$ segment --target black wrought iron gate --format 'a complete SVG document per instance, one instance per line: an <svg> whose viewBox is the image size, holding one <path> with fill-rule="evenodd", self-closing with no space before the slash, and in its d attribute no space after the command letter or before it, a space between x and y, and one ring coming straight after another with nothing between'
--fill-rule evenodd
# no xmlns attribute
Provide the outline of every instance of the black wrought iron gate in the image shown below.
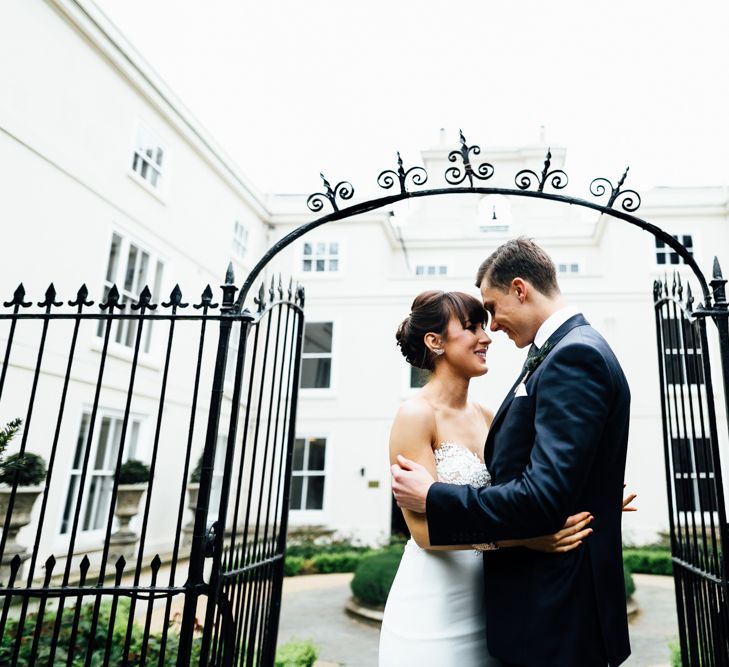
<svg viewBox="0 0 729 667"><path fill-rule="evenodd" d="M654 292L659 364L671 543L683 666L729 666L729 588L727 584L726 550L728 530L721 460L721 440L717 420L716 396L723 396L721 375L714 378L710 361L709 336L718 337L718 348L726 363L729 352L729 314L725 286L719 265L715 260L710 301L696 305L689 285L684 285L679 274L655 283ZM719 391L714 390L718 379Z"/></svg>
<svg viewBox="0 0 729 667"><path fill-rule="evenodd" d="M255 313L241 308L230 267L218 304L209 285L192 307L176 286L166 302L156 303L147 287L136 300L123 299L115 285L105 290L103 304L90 302L85 285L69 303L59 300L52 284L41 302L32 304L21 285L0 313L0 339L5 342L0 373L0 429L17 417L23 422L11 447L28 463L39 453L47 460L47 473L38 479L6 477L0 489L0 510L4 527L0 543L0 665L83 665L273 665L279 613L288 509L288 493L303 325L304 288L282 285L280 277L257 295ZM128 458L149 461L149 478L126 479ZM17 532L28 524L24 540L16 541ZM126 511L131 493L135 511ZM153 444L141 452L143 440Z"/></svg>

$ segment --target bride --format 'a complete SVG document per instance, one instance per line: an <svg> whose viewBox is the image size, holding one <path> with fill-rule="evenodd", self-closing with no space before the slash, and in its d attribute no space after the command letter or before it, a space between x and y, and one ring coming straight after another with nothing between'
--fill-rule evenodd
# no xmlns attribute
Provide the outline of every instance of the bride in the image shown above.
<svg viewBox="0 0 729 667"><path fill-rule="evenodd" d="M417 396L403 403L394 420L390 440L391 464L400 454L425 466L437 481L481 487L490 485L490 477L483 459L483 448L493 415L488 409L467 400L470 379L487 373L486 355L491 341L485 330L486 313L477 298L460 292L427 291L415 298L409 315L398 328L396 339L406 360L412 365L430 371L430 379ZM478 666L496 667L502 663L489 655L486 645L485 622L482 594L483 582L482 550L519 547L551 552L564 552L577 548L590 533L591 514L584 512L570 517L561 531L549 536L490 544L430 547L425 515L403 510L404 516L412 537L407 544L386 604L380 638L379 667Z"/></svg>

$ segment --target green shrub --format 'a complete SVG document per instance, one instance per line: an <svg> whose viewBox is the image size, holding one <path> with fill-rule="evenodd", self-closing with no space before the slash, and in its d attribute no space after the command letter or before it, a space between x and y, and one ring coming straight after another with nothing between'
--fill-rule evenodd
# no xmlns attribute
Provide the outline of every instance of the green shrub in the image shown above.
<svg viewBox="0 0 729 667"><path fill-rule="evenodd" d="M314 556L311 560L312 569L316 572L322 574L348 572L354 572L363 556L360 552L343 552L341 553L325 553Z"/></svg>
<svg viewBox="0 0 729 667"><path fill-rule="evenodd" d="M39 484L45 480L47 471L45 461L41 456L27 452L23 454L16 453L9 456L0 463L0 482L11 485L17 482L17 486L34 486Z"/></svg>
<svg viewBox="0 0 729 667"><path fill-rule="evenodd" d="M284 576L295 576L299 574L303 568L306 560L302 557L296 556L292 556L287 553L285 557L284 566Z"/></svg>
<svg viewBox="0 0 729 667"><path fill-rule="evenodd" d="M112 605L110 601L103 601L99 608L98 622L95 633L91 636L91 625L94 603L88 603L81 606L78 620L76 641L69 661L69 648L75 610L74 605L68 605L64 608L53 665L69 664L73 667L84 667L87 650L91 647L92 654L91 665L101 665L108 637L111 633L109 665L120 665L123 661L123 652L130 610L130 601L122 597L117 603L114 627L109 628ZM0 640L0 665L14 664L18 667L31 667L30 659L33 635L38 618L36 613L31 613L26 616L17 662L11 662L14 645L19 629L17 619L8 619L3 636ZM179 637L171 626L167 634L164 659L160 662L161 634L151 633L147 643L146 664L173 667L177 662ZM55 610L48 609L41 624L38 651L33 665L48 664L56 617ZM127 663L132 667L140 665L144 631L140 625L133 623ZM191 664L198 664L201 641L200 637L194 637Z"/></svg>
<svg viewBox="0 0 729 667"><path fill-rule="evenodd" d="M301 641L293 639L279 647L276 652L275 663L275 667L312 667L318 656L318 650L311 640L307 640Z"/></svg>
<svg viewBox="0 0 729 667"><path fill-rule="evenodd" d="M203 460L201 455L192 471L189 476L189 483L200 483L202 470L202 466Z"/></svg>
<svg viewBox="0 0 729 667"><path fill-rule="evenodd" d="M139 460L133 459L129 459L121 465L118 478L119 484L139 484L148 482L150 475L150 470L148 465Z"/></svg>
<svg viewBox="0 0 729 667"><path fill-rule="evenodd" d="M311 559L322 554L357 553L365 553L371 550L370 547L356 544L349 540L345 539L332 540L312 539L307 539L303 540L290 540L287 544L287 554L294 556L299 556L306 559Z"/></svg>
<svg viewBox="0 0 729 667"><path fill-rule="evenodd" d="M635 591L635 586L633 578L631 572L625 564L623 568L624 576L624 580L625 594L626 600L630 599Z"/></svg>
<svg viewBox="0 0 729 667"><path fill-rule="evenodd" d="M17 418L5 424L7 425L0 430L0 458L7 447L8 443L16 436L22 424L22 419Z"/></svg>
<svg viewBox="0 0 729 667"><path fill-rule="evenodd" d="M369 554L362 557L351 583L351 589L355 597L367 604L379 606L384 605L388 595L403 553L400 549L391 548Z"/></svg>
<svg viewBox="0 0 729 667"><path fill-rule="evenodd" d="M671 667L682 667L682 663L680 645L677 641L669 643L669 649L671 654L670 658L671 662L670 663Z"/></svg>
<svg viewBox="0 0 729 667"><path fill-rule="evenodd" d="M623 551L623 561L628 570L633 573L638 573L668 575L672 574L671 552L663 549L627 549Z"/></svg>

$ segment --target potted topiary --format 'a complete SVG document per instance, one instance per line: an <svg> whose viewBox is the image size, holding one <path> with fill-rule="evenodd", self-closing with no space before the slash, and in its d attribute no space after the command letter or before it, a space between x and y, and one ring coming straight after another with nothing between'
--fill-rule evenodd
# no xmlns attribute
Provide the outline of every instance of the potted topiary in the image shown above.
<svg viewBox="0 0 729 667"><path fill-rule="evenodd" d="M132 558L135 552L138 536L130 527L130 522L138 513L140 500L147 488L150 475L150 469L144 462L134 459L130 459L121 465L119 473L115 514L119 522L119 528L110 538L111 549L110 553L113 560L123 555L127 559Z"/></svg>
<svg viewBox="0 0 729 667"><path fill-rule="evenodd" d="M202 453L189 476L187 487L188 502L187 506L193 515L192 521L183 527L183 546L189 546L192 542L192 537L194 529L194 520L198 497L202 468Z"/></svg>
<svg viewBox="0 0 729 667"><path fill-rule="evenodd" d="M23 562L29 557L27 548L19 544L16 539L20 529L30 523L32 510L37 498L43 490L41 483L45 480L47 472L45 461L41 456L28 452L12 454L0 461L0 520L4 522L11 497L15 486L15 494L11 514L7 527L7 539L2 561L1 579L6 583L9 572L9 564L17 554ZM23 420L17 419L8 423L0 432L0 456L20 429ZM18 577L22 573L18 570Z"/></svg>

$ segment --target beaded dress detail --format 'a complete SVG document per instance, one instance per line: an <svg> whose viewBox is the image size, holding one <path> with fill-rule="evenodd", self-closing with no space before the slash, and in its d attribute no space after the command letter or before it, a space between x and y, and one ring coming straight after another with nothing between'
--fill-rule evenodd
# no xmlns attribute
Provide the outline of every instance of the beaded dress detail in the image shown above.
<svg viewBox="0 0 729 667"><path fill-rule="evenodd" d="M438 481L446 483L461 485L469 484L477 489L491 485L491 477L485 464L471 450L451 442L443 442L434 452Z"/></svg>

